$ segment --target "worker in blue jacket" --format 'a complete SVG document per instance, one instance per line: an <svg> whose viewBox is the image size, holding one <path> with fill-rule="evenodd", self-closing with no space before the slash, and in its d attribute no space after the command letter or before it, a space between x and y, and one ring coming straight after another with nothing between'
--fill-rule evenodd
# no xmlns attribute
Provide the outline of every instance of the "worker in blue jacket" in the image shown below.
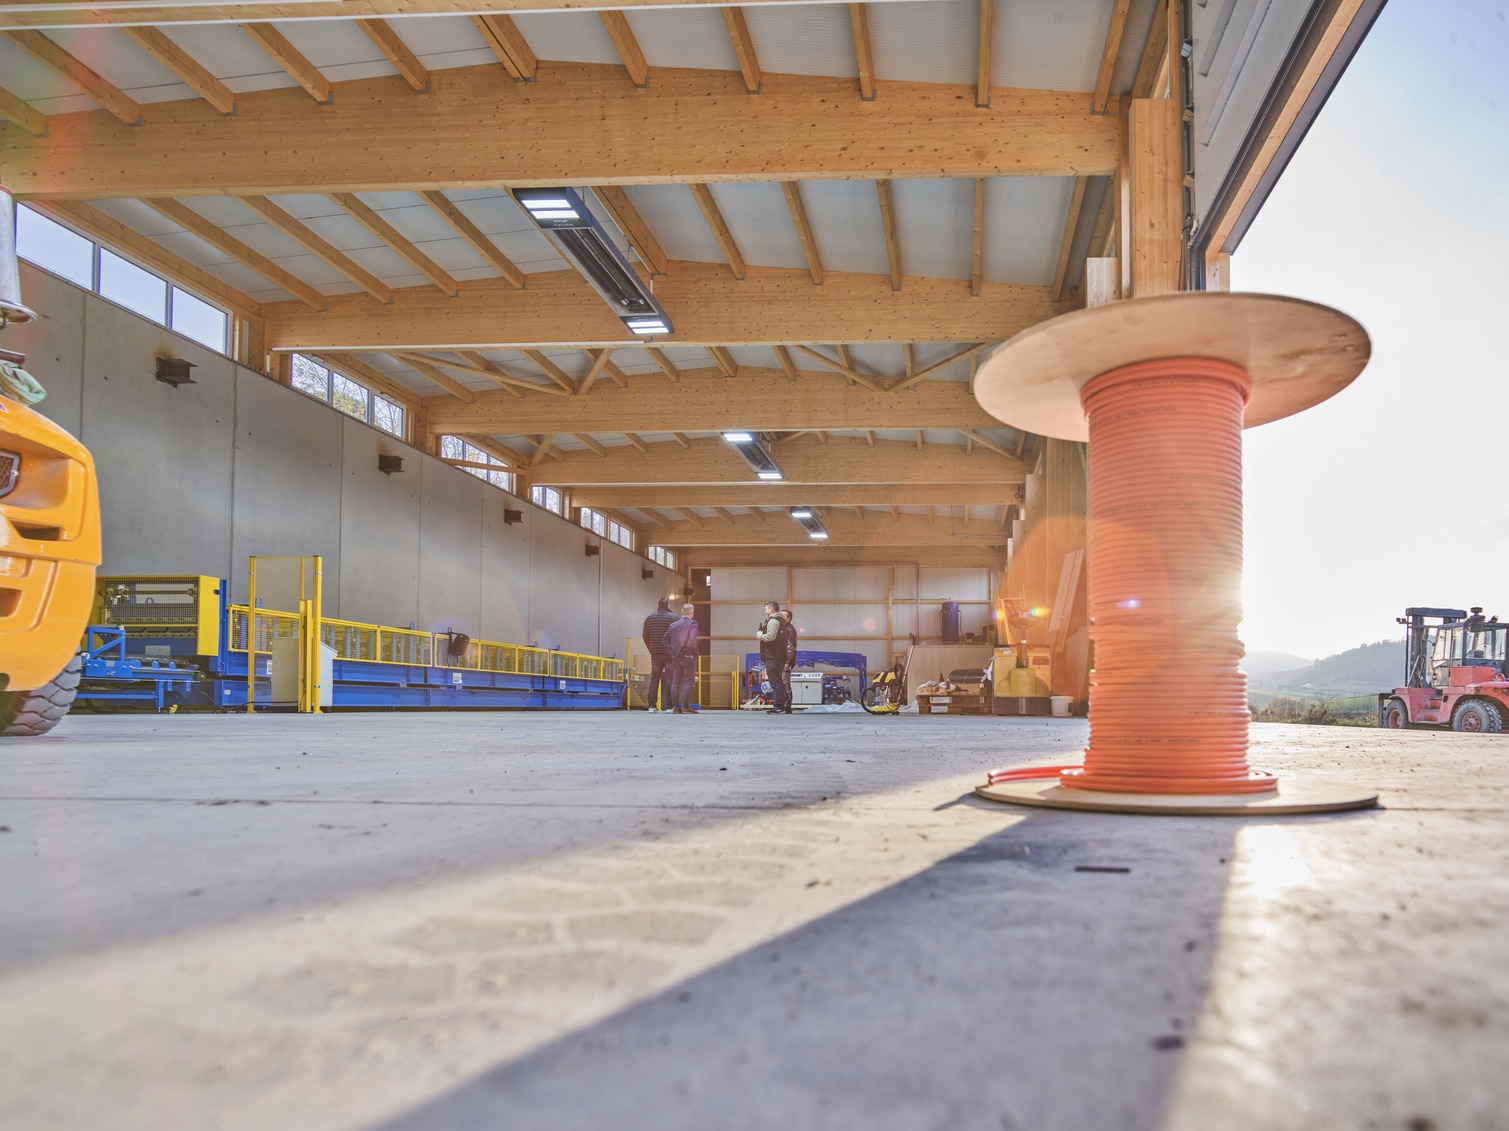
<svg viewBox="0 0 1509 1131"><path fill-rule="evenodd" d="M689 603L681 607L682 616L665 631L665 646L671 662L674 713L697 713L699 709L697 690L697 671L699 652L699 631L694 617L695 607Z"/></svg>
<svg viewBox="0 0 1509 1131"><path fill-rule="evenodd" d="M661 597L655 612L646 617L642 630L642 639L652 661L647 694L648 711L653 712L673 706L673 688L669 662L664 643L665 633L677 618L669 609L669 598Z"/></svg>

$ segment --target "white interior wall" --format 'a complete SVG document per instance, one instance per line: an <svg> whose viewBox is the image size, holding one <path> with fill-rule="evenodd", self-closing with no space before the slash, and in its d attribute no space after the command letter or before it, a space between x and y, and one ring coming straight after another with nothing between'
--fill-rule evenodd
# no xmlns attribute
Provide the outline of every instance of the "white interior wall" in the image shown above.
<svg viewBox="0 0 1509 1131"><path fill-rule="evenodd" d="M246 600L248 555L322 554L326 616L354 621L464 632L477 638L620 656L660 594L682 589L682 577L318 402L27 263L21 264L23 294L40 319L5 330L5 346L27 354L27 367L49 391L39 410L80 438L92 451L99 474L104 536L104 575L205 574L229 579L233 601ZM157 355L194 361L194 384L175 389L152 376ZM404 472L388 475L376 470L379 453L403 456ZM506 525L504 509L521 510L523 521ZM587 557L586 544L601 544L600 556Z"/></svg>
<svg viewBox="0 0 1509 1131"><path fill-rule="evenodd" d="M863 652L871 671L889 665L891 654L904 651L914 631L922 641L941 639L943 601L952 600L960 603L961 631L981 633L992 616L991 598L996 586L995 571L985 567L935 568L906 563L892 566L795 567L788 570L783 567L755 566L713 567L711 573L713 653L741 655L758 649L753 637L765 600L775 600L792 608L804 649Z"/></svg>

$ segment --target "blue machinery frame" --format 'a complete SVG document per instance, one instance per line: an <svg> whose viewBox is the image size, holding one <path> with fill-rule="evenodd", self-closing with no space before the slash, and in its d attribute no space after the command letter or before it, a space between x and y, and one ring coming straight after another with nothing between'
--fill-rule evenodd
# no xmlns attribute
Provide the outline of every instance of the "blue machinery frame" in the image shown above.
<svg viewBox="0 0 1509 1131"><path fill-rule="evenodd" d="M198 593L181 631L152 624L92 624L87 630L82 677L77 700L88 703L136 701L163 708L246 709L248 651L236 649L232 608L224 598L229 586L220 579L212 594ZM335 657L330 709L519 708L572 709L619 709L624 706L625 678L590 678L558 673L570 666L562 653L527 651L544 661L545 671L492 671L443 663L405 663ZM259 650L255 657L256 709L279 709L284 705L271 703L270 656ZM198 607L212 598L219 632L207 635L202 628L211 610ZM217 645L212 652L199 650L212 641ZM166 619L170 605L158 605Z"/></svg>

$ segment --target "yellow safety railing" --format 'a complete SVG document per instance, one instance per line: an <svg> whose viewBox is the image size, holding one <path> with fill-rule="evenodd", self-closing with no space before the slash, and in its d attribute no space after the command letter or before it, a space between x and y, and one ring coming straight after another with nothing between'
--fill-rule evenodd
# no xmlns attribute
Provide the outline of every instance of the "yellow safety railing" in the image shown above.
<svg viewBox="0 0 1509 1131"><path fill-rule="evenodd" d="M325 618L320 619L320 638L342 660L418 666L432 666L492 673L534 675L622 683L626 668L624 660L488 641L470 640L459 657L448 654L451 635ZM270 653L273 638L297 637L299 620L298 614L258 608L257 653ZM230 606L231 650L245 653L248 617L247 606Z"/></svg>
<svg viewBox="0 0 1509 1131"><path fill-rule="evenodd" d="M740 667L742 660L738 655L715 655L698 657L697 699L701 708L720 709L736 709L740 701ZM634 709L641 709L651 705L670 706L664 701L652 705L647 701L649 676L652 669L652 659L639 641L631 638L625 643L630 657L627 667L629 679L629 706Z"/></svg>

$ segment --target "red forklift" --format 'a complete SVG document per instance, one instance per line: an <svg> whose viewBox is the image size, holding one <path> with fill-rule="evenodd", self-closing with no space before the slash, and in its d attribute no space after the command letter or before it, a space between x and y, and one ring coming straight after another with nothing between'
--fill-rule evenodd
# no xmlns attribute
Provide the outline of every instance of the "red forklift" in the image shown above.
<svg viewBox="0 0 1509 1131"><path fill-rule="evenodd" d="M1450 726L1452 730L1477 733L1501 733L1509 708L1509 622L1500 623L1497 617L1485 618L1479 606L1468 610L1437 608L1408 608L1398 623L1406 626L1406 685L1379 695L1379 727L1401 729L1417 725Z"/></svg>

